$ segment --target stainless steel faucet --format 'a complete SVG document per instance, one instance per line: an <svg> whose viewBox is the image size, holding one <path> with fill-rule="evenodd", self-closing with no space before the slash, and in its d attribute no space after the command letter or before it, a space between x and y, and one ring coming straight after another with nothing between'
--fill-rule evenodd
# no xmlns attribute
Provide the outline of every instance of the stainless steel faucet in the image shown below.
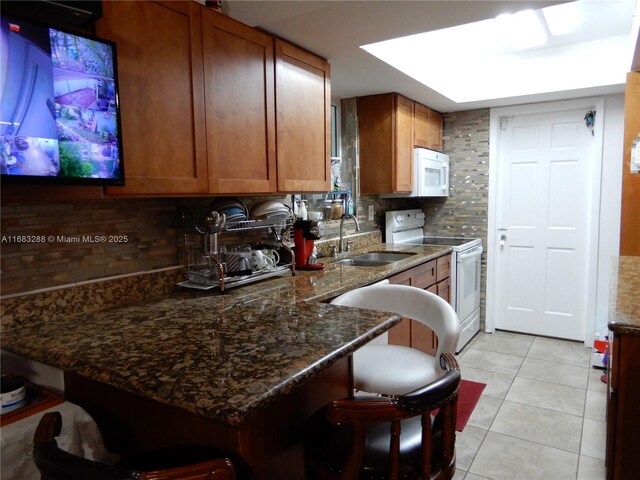
<svg viewBox="0 0 640 480"><path fill-rule="evenodd" d="M344 224L345 220L350 220L350 219L354 220L356 227L356 231L360 231L360 226L357 217L351 214L344 214L341 218L340 224L339 239L339 253L344 252L343 244L344 228Z"/></svg>

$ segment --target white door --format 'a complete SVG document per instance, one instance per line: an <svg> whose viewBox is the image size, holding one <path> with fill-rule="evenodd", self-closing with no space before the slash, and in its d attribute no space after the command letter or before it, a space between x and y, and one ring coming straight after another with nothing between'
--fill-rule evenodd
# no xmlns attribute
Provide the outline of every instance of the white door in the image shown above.
<svg viewBox="0 0 640 480"><path fill-rule="evenodd" d="M586 109L551 113L535 114L502 119L499 131L499 159L496 231L495 328L569 339L584 340L587 310L591 209L593 205L591 188L595 161L594 138L584 119Z"/></svg>

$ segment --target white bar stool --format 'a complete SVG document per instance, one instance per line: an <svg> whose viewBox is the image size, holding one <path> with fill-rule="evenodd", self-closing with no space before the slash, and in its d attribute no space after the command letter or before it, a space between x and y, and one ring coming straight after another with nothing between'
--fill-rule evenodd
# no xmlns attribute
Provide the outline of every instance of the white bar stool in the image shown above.
<svg viewBox="0 0 640 480"><path fill-rule="evenodd" d="M439 296L425 290L405 285L376 284L350 291L332 300L332 304L396 313L422 323L433 330L439 341L435 357L406 346L371 343L359 348L353 355L354 388L365 392L392 395L402 395L423 386L444 375L446 366L440 364L441 353L454 354L460 331L460 325L457 315L451 305Z"/></svg>

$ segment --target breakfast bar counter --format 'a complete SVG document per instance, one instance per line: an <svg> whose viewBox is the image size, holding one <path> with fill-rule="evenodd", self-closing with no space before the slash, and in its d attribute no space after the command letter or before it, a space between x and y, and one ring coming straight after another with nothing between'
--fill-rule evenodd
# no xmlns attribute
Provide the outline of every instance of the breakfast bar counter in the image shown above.
<svg viewBox="0 0 640 480"><path fill-rule="evenodd" d="M80 319L74 317L4 332L2 345L16 353L52 366L170 405L225 424L237 425L281 395L287 393L336 361L345 357L398 322L398 317L390 314L335 306L326 303L270 305L251 301L226 305L224 296L203 296L198 298L177 299L173 298L140 305L119 308L97 314L85 315Z"/></svg>
<svg viewBox="0 0 640 480"><path fill-rule="evenodd" d="M440 247L412 246L395 247L377 244L376 251L404 251L414 254L394 264L369 268L327 264L323 271L296 272L296 276L277 278L220 293L178 289L171 295L95 312L45 318L38 322L4 324L1 347L11 352L62 369L65 373L65 397L88 410L102 428L108 448L122 449L115 439L124 432L137 443L124 446L127 452L144 451L173 444L195 443L216 445L239 453L255 468L258 478L281 478L287 472L302 476L301 429L307 416L332 400L351 395L350 353L400 322L398 315L331 305L327 301L345 292L375 282L447 253L451 249Z"/></svg>

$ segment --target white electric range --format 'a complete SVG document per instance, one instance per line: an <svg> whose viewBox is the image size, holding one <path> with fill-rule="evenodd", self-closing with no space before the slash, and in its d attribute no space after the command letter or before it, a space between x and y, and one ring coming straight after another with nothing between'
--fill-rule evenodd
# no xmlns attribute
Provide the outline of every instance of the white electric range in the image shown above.
<svg viewBox="0 0 640 480"><path fill-rule="evenodd" d="M386 212L386 219L385 242L393 244L414 244L448 246L452 247L451 277L451 295L450 302L458 315L461 325L460 336L456 350L457 354L479 330L480 318L481 274L481 256L483 252L482 241L478 238L450 237L433 237L424 235L425 214L419 209Z"/></svg>

